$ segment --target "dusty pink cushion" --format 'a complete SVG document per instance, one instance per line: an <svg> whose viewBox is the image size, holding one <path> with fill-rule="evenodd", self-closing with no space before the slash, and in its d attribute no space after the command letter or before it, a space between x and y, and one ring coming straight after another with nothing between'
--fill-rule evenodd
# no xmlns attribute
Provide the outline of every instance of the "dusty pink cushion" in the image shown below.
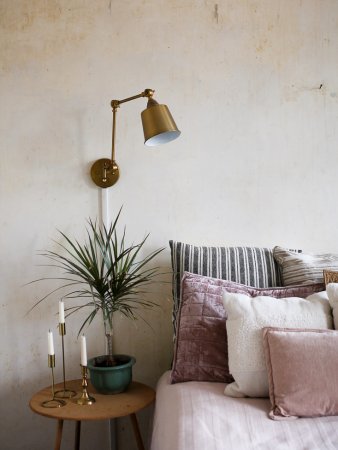
<svg viewBox="0 0 338 450"><path fill-rule="evenodd" d="M271 419L279 420L288 418L325 416L338 414L338 332L330 330L304 330L298 329L264 328L263 336L269 382L269 391L272 408L270 415Z"/></svg>
<svg viewBox="0 0 338 450"><path fill-rule="evenodd" d="M255 288L229 281L207 277L185 272L182 279L181 288L181 299L177 325L177 334L175 344L174 357L171 378L172 383L187 381L201 381L232 382L233 378L229 373L228 365L226 323L226 313L223 306L222 297L223 290L230 292L247 294L253 297L265 295L277 298L292 297L298 297L305 298L313 293L323 290L322 284L275 288Z"/></svg>

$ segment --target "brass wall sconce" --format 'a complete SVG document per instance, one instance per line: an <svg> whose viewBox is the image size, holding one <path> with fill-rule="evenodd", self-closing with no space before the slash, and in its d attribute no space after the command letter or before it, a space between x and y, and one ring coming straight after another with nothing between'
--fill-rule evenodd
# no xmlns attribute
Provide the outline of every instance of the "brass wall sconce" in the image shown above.
<svg viewBox="0 0 338 450"><path fill-rule="evenodd" d="M122 100L112 100L111 105L113 114L112 137L112 154L111 159L105 158L96 161L91 168L91 175L92 179L96 185L102 188L106 188L115 184L119 177L119 169L115 159L116 114L117 110L121 104L131 101L138 98L144 97L148 98L147 108L141 114L142 121L145 140L145 145L150 146L154 146L170 142L178 137L180 133L166 105L158 104L153 98L154 90L150 89L145 89L142 93Z"/></svg>

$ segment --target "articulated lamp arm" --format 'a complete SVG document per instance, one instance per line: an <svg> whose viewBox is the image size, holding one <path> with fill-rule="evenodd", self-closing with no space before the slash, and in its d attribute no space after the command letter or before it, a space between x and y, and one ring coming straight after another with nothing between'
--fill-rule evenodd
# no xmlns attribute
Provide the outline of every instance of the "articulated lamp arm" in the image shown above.
<svg viewBox="0 0 338 450"><path fill-rule="evenodd" d="M118 170L115 160L115 147L116 125L116 113L121 104L143 97L153 98L152 97L155 91L151 89L145 89L143 92L137 95L121 100L113 100L111 101L111 105L113 113L112 139L112 156L111 160L114 166L114 163L116 167L115 170L117 169Z"/></svg>
<svg viewBox="0 0 338 450"><path fill-rule="evenodd" d="M141 93L136 95L122 100L112 100L111 103L112 108L117 107L119 107L120 104L128 102L142 97L146 97L151 98L153 95L155 91L151 89L146 89Z"/></svg>
<svg viewBox="0 0 338 450"><path fill-rule="evenodd" d="M143 97L148 97L147 109L141 114L145 139L145 144L152 146L168 142L178 137L180 133L168 109L165 105L160 105L152 98L155 90L149 89L145 89L142 93L122 100L112 100L111 105L113 114L112 135L112 155L111 159L104 158L97 161L92 165L91 172L91 177L95 184L102 188L106 188L115 184L119 177L119 169L115 159L116 116L117 110L121 104Z"/></svg>

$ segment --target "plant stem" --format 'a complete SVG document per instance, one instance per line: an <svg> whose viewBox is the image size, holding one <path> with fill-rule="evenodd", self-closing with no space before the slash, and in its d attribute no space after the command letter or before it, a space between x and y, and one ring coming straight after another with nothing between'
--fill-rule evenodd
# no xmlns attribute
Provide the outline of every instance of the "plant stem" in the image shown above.
<svg viewBox="0 0 338 450"><path fill-rule="evenodd" d="M115 363L113 355L113 322L112 317L110 320L105 318L104 321L104 326L106 341L106 353L108 357L108 361L109 365L115 365Z"/></svg>

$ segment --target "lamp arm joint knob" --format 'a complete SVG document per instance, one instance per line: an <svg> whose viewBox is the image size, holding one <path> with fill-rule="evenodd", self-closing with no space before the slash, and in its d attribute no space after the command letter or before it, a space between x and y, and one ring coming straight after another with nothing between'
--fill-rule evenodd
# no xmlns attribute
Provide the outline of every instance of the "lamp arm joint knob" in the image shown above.
<svg viewBox="0 0 338 450"><path fill-rule="evenodd" d="M154 94L155 91L152 89L145 89L143 93L144 94L144 98L145 97L151 98Z"/></svg>
<svg viewBox="0 0 338 450"><path fill-rule="evenodd" d="M116 110L116 109L120 107L120 100L112 100L111 103L111 107Z"/></svg>

